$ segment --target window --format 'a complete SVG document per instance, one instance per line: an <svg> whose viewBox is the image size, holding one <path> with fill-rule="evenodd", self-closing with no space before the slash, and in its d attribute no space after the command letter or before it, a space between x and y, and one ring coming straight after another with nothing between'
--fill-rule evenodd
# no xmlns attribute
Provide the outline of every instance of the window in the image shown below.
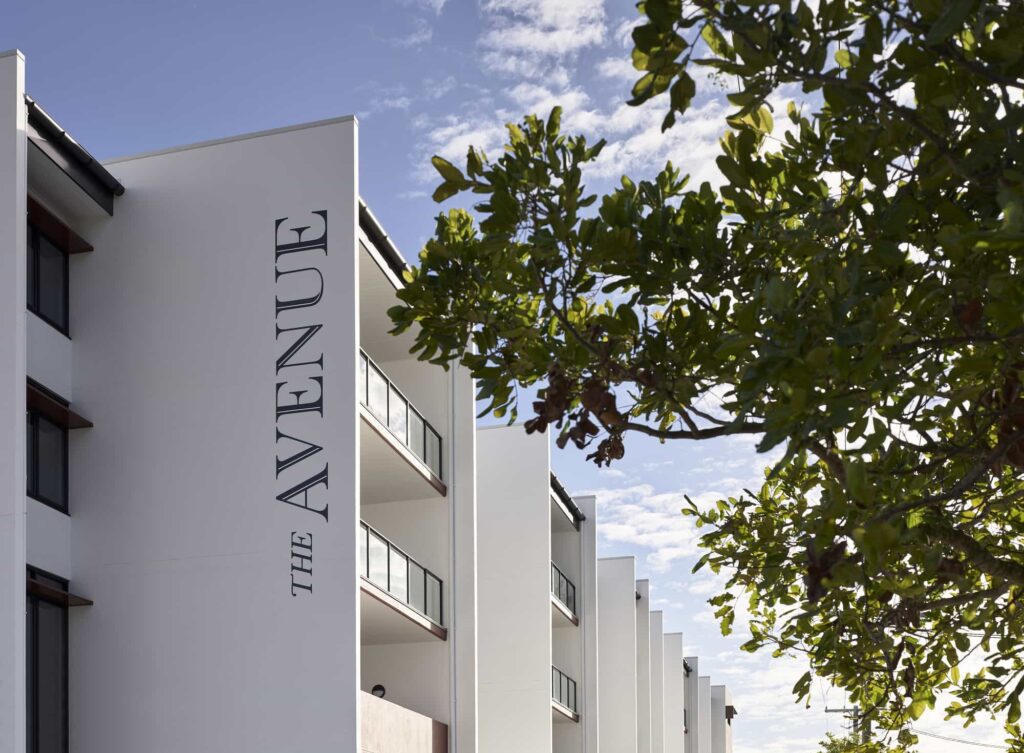
<svg viewBox="0 0 1024 753"><path fill-rule="evenodd" d="M27 691L27 753L68 753L68 630L67 607L50 601L30 593L27 597L26 621ZM65 591L69 585L65 581L29 567L29 578L52 588Z"/></svg>
<svg viewBox="0 0 1024 753"><path fill-rule="evenodd" d="M26 451L27 465L26 474L28 495L63 512L68 512L67 476L68 466L67 431L34 409L28 409L26 417Z"/></svg>
<svg viewBox="0 0 1024 753"><path fill-rule="evenodd" d="M28 290L27 295L28 309L52 325L63 333L68 335L68 255L33 224L29 222L27 236L28 244L27 267Z"/></svg>

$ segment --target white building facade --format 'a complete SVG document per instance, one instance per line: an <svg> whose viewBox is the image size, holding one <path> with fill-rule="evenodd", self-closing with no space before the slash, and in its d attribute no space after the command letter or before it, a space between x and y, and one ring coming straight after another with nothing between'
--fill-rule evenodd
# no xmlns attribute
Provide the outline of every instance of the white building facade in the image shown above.
<svg viewBox="0 0 1024 753"><path fill-rule="evenodd" d="M5 753L148 751L477 751L475 441L473 384L464 371L425 366L408 356L411 337L390 337L386 308L394 304L405 263L358 195L358 124L349 117L98 164L24 92L25 59L14 51L0 57L0 270L3 287L0 459L0 556L0 752Z"/></svg>
<svg viewBox="0 0 1024 753"><path fill-rule="evenodd" d="M526 434L520 426L485 428L478 431L479 650L480 748L495 753L516 753L523 750L562 753L592 753L597 750L598 640L595 498L570 496L550 471L548 436Z"/></svg>
<svg viewBox="0 0 1024 753"><path fill-rule="evenodd" d="M442 369L410 358L414 332L394 338L386 309L395 304L407 264L359 195L358 122L351 116L99 163L25 93L25 58L15 50L0 57L0 364L0 753L253 753L367 751L374 753L685 753L731 753L732 702L724 686L711 686L650 602L650 583L638 579L633 558L597 559L597 500L568 494L551 471L549 439L512 427L476 430L473 382L462 368Z"/></svg>

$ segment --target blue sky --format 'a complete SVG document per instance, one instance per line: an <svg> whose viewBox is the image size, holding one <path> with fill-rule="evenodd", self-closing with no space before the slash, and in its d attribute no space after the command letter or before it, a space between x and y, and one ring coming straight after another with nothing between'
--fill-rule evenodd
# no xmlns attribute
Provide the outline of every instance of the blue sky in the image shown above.
<svg viewBox="0 0 1024 753"><path fill-rule="evenodd" d="M699 180L718 181L714 162L727 108L721 90L702 80L694 109L667 135L659 133L664 102L637 109L623 105L634 77L628 62L629 27L638 16L629 0L440 0L144 2L89 1L9 3L0 26L0 49L19 48L26 54L28 93L100 159L352 113L360 119L360 193L410 260L431 232L437 208L428 198L435 184L428 157L437 152L457 162L471 143L495 153L502 142L504 123L532 111L546 114L556 102L565 106L564 127L611 142L587 179L594 190L609 188L621 174L648 177L669 158ZM555 468L569 489L599 495L601 554L635 554L641 577L650 577L655 605L664 611L666 630L684 632L687 652L701 655L701 671L730 686L740 715L734 724L736 753L810 753L827 730L839 731L840 719L822 709L843 704L843 695L818 682L810 710L794 704L789 690L805 669L799 661L740 653L744 630L722 638L705 601L718 585L711 576L689 574L697 553L696 531L679 513L684 494L707 502L757 485L765 463L748 438L662 445L640 436L629 440L626 457L611 469L598 470L575 451L555 451ZM923 721L920 728L993 744L1001 737L991 724L967 732L936 718ZM929 739L920 750L937 753L963 750L963 746Z"/></svg>

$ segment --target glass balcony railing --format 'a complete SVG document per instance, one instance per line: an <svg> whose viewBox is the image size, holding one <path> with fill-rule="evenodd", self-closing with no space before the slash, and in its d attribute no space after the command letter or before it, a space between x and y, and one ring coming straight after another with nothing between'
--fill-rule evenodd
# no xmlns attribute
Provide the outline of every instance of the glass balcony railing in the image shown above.
<svg viewBox="0 0 1024 753"><path fill-rule="evenodd" d="M577 686L575 681L570 678L556 667L552 666L552 699L564 707L570 710L574 713L578 713L577 702Z"/></svg>
<svg viewBox="0 0 1024 753"><path fill-rule="evenodd" d="M359 399L374 417L388 428L392 434L420 460L425 464L438 479L442 478L441 437L365 352L360 351L360 374Z"/></svg>
<svg viewBox="0 0 1024 753"><path fill-rule="evenodd" d="M398 548L373 528L361 521L359 536L360 575L439 626L443 626L443 590L441 580Z"/></svg>
<svg viewBox="0 0 1024 753"><path fill-rule="evenodd" d="M568 609L571 614L576 615L576 590L575 586L561 571L552 561L551 566L551 585L552 593L559 602Z"/></svg>

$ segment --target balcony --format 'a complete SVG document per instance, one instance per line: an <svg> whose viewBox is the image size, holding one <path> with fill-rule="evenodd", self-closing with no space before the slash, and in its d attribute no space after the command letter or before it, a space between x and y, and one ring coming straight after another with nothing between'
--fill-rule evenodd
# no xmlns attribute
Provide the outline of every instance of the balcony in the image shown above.
<svg viewBox="0 0 1024 753"><path fill-rule="evenodd" d="M574 625L578 625L579 621L576 610L576 587L552 561L551 566L551 599L553 610L553 625L557 626L567 620Z"/></svg>
<svg viewBox="0 0 1024 753"><path fill-rule="evenodd" d="M556 667L552 666L552 703L553 713L575 722L579 722L579 716L577 702L577 683Z"/></svg>
<svg viewBox="0 0 1024 753"><path fill-rule="evenodd" d="M366 502L422 498L426 489L424 482L443 495L448 492L442 478L442 442L439 434L368 355L361 350L358 392L363 421L362 442L367 479L363 483ZM404 469L393 462L395 453L406 461Z"/></svg>
<svg viewBox="0 0 1024 753"><path fill-rule="evenodd" d="M448 753L448 728L445 724L368 693L361 692L361 747L364 753Z"/></svg>
<svg viewBox="0 0 1024 753"><path fill-rule="evenodd" d="M437 638L446 641L447 631L443 625L443 585L440 579L367 524L361 522L358 535L363 617L363 642L370 644L420 642Z"/></svg>

